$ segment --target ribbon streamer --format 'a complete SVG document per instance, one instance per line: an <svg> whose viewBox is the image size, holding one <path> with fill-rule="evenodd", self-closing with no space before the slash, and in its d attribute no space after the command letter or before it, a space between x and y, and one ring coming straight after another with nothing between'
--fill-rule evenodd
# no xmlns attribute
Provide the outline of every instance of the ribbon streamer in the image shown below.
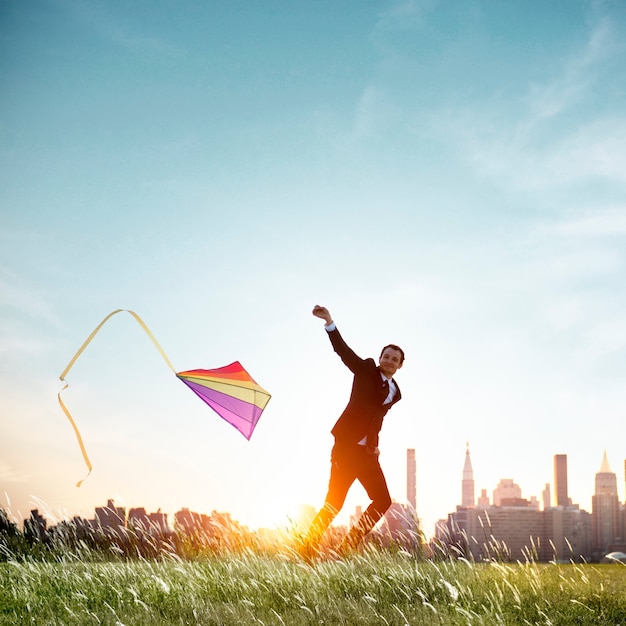
<svg viewBox="0 0 626 626"><path fill-rule="evenodd" d="M66 406L61 398L61 393L69 386L65 379L67 375L77 360L95 336L106 322L115 315L121 312L126 312L132 315L146 333L165 361L172 371L176 373L172 364L162 348L150 330L140 317L133 310L117 309L106 316L98 325L84 342L70 361L60 376L60 380L67 383L58 394L58 400L61 407L71 424L75 433L83 458L88 469L87 475L81 480L76 483L76 487L80 487L84 481L90 474L92 470L92 465L86 451L81 434L75 422Z"/></svg>

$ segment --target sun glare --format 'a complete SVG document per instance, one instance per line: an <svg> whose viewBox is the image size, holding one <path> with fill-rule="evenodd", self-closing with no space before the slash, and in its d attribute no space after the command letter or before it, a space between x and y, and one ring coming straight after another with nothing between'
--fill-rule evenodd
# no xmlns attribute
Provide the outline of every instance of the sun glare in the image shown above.
<svg viewBox="0 0 626 626"><path fill-rule="evenodd" d="M290 503L285 502L282 506L277 504L252 512L241 521L251 529L272 529L296 531L302 531L306 529L316 512L313 506L290 502Z"/></svg>

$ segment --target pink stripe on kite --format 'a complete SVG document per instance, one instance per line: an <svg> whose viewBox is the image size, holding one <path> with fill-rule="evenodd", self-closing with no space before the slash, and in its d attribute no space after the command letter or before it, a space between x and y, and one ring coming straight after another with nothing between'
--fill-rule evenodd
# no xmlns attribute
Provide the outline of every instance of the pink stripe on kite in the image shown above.
<svg viewBox="0 0 626 626"><path fill-rule="evenodd" d="M233 426L249 440L262 413L262 409L257 406L208 388L200 384L189 381L179 376L179 378L205 402L219 414L222 418Z"/></svg>

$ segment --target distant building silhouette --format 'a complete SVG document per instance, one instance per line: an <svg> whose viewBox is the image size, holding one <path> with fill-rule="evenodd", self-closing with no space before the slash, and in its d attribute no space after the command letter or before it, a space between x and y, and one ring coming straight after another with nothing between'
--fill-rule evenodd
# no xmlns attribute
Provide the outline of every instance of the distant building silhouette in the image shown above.
<svg viewBox="0 0 626 626"><path fill-rule="evenodd" d="M150 528L159 532L164 535L170 534L171 530L168 521L168 515L159 509L155 512L148 514L148 519L150 526Z"/></svg>
<svg viewBox="0 0 626 626"><path fill-rule="evenodd" d="M145 507L139 507L137 508L131 508L128 513L128 517L127 521L128 527L145 531L149 529L150 524L148 516Z"/></svg>
<svg viewBox="0 0 626 626"><path fill-rule="evenodd" d="M477 500L477 504L478 508L488 508L490 505L490 501L486 489L481 489L481 494Z"/></svg>
<svg viewBox="0 0 626 626"><path fill-rule="evenodd" d="M463 470L461 506L471 508L475 507L475 487L472 464L471 463L469 448L469 443L466 443L466 449L465 460Z"/></svg>
<svg viewBox="0 0 626 626"><path fill-rule="evenodd" d="M622 518L617 490L617 475L612 471L605 451L599 471L595 474L595 491L592 497L592 518L593 550L595 554L601 556L613 550L615 545L623 543L622 530Z"/></svg>
<svg viewBox="0 0 626 626"><path fill-rule="evenodd" d="M31 517L24 522L24 535L31 543L46 542L57 550L70 549L87 549L150 558L156 557L164 552L172 552L187 556L197 554L204 550L238 549L248 545L258 545L261 536L257 533L252 533L227 513L215 511L208 515L193 512L185 508L175 514L176 528L170 528L167 514L162 512L148 513L144 507L129 508L128 515L125 508L115 506L114 500L109 499L106 506L95 507L94 519L87 519L77 516L68 521L64 520L51 528L47 528L47 521L36 508L31 513ZM4 522L0 507L0 532Z"/></svg>
<svg viewBox="0 0 626 626"><path fill-rule="evenodd" d="M521 489L511 478L506 478L500 480L496 488L493 492L493 506L500 506L503 502L503 500L512 505L515 501L522 505L525 503L520 502L522 499L522 494Z"/></svg>
<svg viewBox="0 0 626 626"><path fill-rule="evenodd" d="M208 522L209 516L205 514L202 514L191 511L188 507L184 507L174 514L177 529L181 530L187 533L204 529L208 529Z"/></svg>
<svg viewBox="0 0 626 626"><path fill-rule="evenodd" d="M543 512L546 530L546 539L553 544L549 547L553 550L553 554L549 554L547 560L561 560L566 561L584 559L589 560L592 550L591 544L592 524L592 517L587 511L581 510L576 504L569 507L553 507Z"/></svg>
<svg viewBox="0 0 626 626"><path fill-rule="evenodd" d="M352 526L357 523L361 516L363 512L362 507L361 505L356 505L354 515L350 516L350 526Z"/></svg>
<svg viewBox="0 0 626 626"><path fill-rule="evenodd" d="M546 510L552 506L551 499L551 495L550 484L546 483L544 489L542 493L542 499L543 509Z"/></svg>
<svg viewBox="0 0 626 626"><path fill-rule="evenodd" d="M41 516L38 509L33 509L29 519L25 520L24 525L24 534L29 541L41 541L46 538L47 530L47 522L45 518Z"/></svg>
<svg viewBox="0 0 626 626"><path fill-rule="evenodd" d="M566 507L571 505L571 501L568 495L568 483L567 460L567 454L556 454L554 457L554 486L555 490L556 506L561 506Z"/></svg>
<svg viewBox="0 0 626 626"><path fill-rule="evenodd" d="M122 507L116 507L113 499L108 499L106 507L95 507L95 514L96 524L107 533L117 533L126 526L126 510Z"/></svg>
<svg viewBox="0 0 626 626"><path fill-rule="evenodd" d="M398 541L407 545L412 545L419 544L418 530L418 521L415 513L415 509L410 505L404 505L393 501L391 505L384 515L385 526L387 532L394 541Z"/></svg>
<svg viewBox="0 0 626 626"><path fill-rule="evenodd" d="M492 507L485 509L460 509L450 515L447 530L454 543L469 558L480 561L493 559L511 561L537 560L541 561L560 560L577 560L586 559L590 552L591 519L589 513L577 509L553 508L543 511L523 505Z"/></svg>
<svg viewBox="0 0 626 626"><path fill-rule="evenodd" d="M407 501L414 511L416 510L416 467L415 449L407 449Z"/></svg>
<svg viewBox="0 0 626 626"><path fill-rule="evenodd" d="M169 526L167 514L162 513L160 509L157 512L148 514L143 506L129 509L127 523L128 527L136 530L159 535L166 535L171 532Z"/></svg>

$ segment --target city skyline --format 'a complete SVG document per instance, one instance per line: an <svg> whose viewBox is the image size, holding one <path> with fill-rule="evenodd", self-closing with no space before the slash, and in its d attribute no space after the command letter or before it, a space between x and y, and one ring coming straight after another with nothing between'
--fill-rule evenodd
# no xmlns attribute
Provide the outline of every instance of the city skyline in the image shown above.
<svg viewBox="0 0 626 626"><path fill-rule="evenodd" d="M484 488L477 502L473 493L473 475L468 446L462 481L462 503L437 524L435 535L443 545L451 545L467 558L482 560L500 559L520 561L531 560L566 562L598 562L609 554L622 554L626 548L626 504L620 501L617 489L617 474L612 470L605 450L600 467L596 473L591 511L587 511L568 496L567 454L554 454L554 501L550 497L550 484L546 484L543 493L543 507L537 497L523 498L520 487L511 479L501 479L493 492L491 503ZM626 483L626 460L624 464Z"/></svg>
<svg viewBox="0 0 626 626"><path fill-rule="evenodd" d="M575 501L569 496L568 461L568 455L560 453L553 456L554 470L552 483L546 483L542 494L548 491L551 495L548 504L545 498L539 498L537 494L530 494L530 498L523 498L533 502L538 506L543 501L543 508L556 507L581 506L581 502ZM467 443L461 483L461 497L458 505L465 507L471 507L476 506L475 483L473 476L473 467L471 461L469 441ZM609 474L613 476L614 492L618 499L620 493L618 475L612 468L605 449L598 469L595 473L596 479L595 489L590 496L590 502L593 502L593 497L598 488L597 479L598 474ZM513 487L517 490L514 497L522 498L521 489L513 477L501 478L492 493L496 493L501 486ZM626 458L624 464L624 473L621 484L624 489L624 500L626 505ZM487 492L486 488L482 487L481 492Z"/></svg>
<svg viewBox="0 0 626 626"><path fill-rule="evenodd" d="M347 344L360 356L377 358L383 345L399 344L407 357L396 377L403 397L386 418L380 437L380 459L393 499L402 500L406 491L406 448L416 449L416 506L427 530L458 502L464 447L470 440L476 489L493 488L501 476L514 478L524 493L540 495L553 474L553 452L568 452L569 497L589 510L593 479L605 448L613 463L626 457L622 441L626 387L626 3L616 0L531 0L519 3L382 0L260 4L231 2L127 3L101 0L0 2L0 190L0 503L15 514L36 508L81 514L107 499L165 509L224 510L251 527L281 524L304 503L320 508L327 486L331 428L347 403L351 379L311 310L316 303L329 308ZM178 371L241 363L272 397L249 442L182 388L134 320L123 314L110 319L73 368L63 398L81 433L94 470L78 490L85 469L74 433L57 402L63 368L99 321L116 308L137 311ZM349 512L367 498L356 486L344 505Z"/></svg>
<svg viewBox="0 0 626 626"><path fill-rule="evenodd" d="M501 479L492 493L492 502L482 488L480 498L475 498L473 472L468 441L461 482L461 504L437 522L432 538L424 533L414 506L416 469L413 449L406 449L406 504L393 502L369 538L376 542L395 542L407 549L434 556L443 552L475 560L567 562L602 562L623 556L626 549L626 503L620 502L617 490L617 474L612 470L605 450L600 468L596 473L591 512L584 510L568 496L567 454L554 454L554 502L550 501L550 485L546 483L543 495L543 508L535 496L523 499L520 487L511 479ZM228 514L212 510L211 515L192 511L185 507L173 514L171 523L165 512L148 513L144 507L118 508L111 498L105 507L96 507L94 519L88 520L76 517L69 521L69 527L61 520L56 527L48 528L46 519L35 509L24 523L24 535L31 539L47 540L60 526L62 536L74 537L83 533L98 545L98 537L116 539L129 548L127 528L131 537L154 537L156 541L181 533L199 532L216 547L220 545L219 535L233 531L242 542L249 530ZM292 520L289 528L257 529L262 536L278 545L290 545L301 530L307 528L316 511L309 505L298 520ZM348 528L344 526L335 529L333 542L341 541ZM362 508L359 504L351 517L350 526L362 515ZM156 550L156 543L148 541L151 550ZM626 483L626 459L624 465Z"/></svg>
<svg viewBox="0 0 626 626"><path fill-rule="evenodd" d="M469 481L474 489L473 469L470 453L470 444L466 441L465 459L460 481L460 497L455 506L463 508L488 508L492 506L501 507L500 499L505 498L510 501L505 506L527 506L540 510L551 508L573 507L585 511L591 511L598 492L598 475L609 475L608 484L614 486L613 491L621 508L622 502L626 512L626 501L620 499L617 472L613 471L605 450L598 470L595 474L596 488L589 498L592 505L589 509L572 500L566 487L559 490L558 485L568 484L567 469L567 454L557 454L553 456L554 469L553 482L545 484L552 497L549 506L534 493L525 498L520 487L513 478L501 478L489 497L477 496L473 490L470 496ZM393 500L394 504L401 504L416 512L417 518L421 520L418 509L414 507L415 467L414 449L406 448L406 502ZM287 524L264 527L252 527L259 530L296 528L299 524L306 526L306 521L302 521L303 517L311 516L316 510L310 503L301 503L298 507L297 515L292 515ZM114 506L114 499L108 498L106 507L114 511L123 510L130 516L131 512L140 510L146 513L146 509L143 505L131 506L125 504L120 508ZM156 515L175 518L178 513L191 511L190 507L183 505L177 513L163 512L161 508L149 515ZM420 528L427 539L436 535L436 530L443 518L439 518L432 529ZM345 526L353 515L349 510L344 517L339 517L336 526ZM45 509L43 518L57 522L71 518L60 518L53 512L48 511L49 518L45 518ZM625 458L622 485L626 486L626 460ZM231 514L231 512L212 509L212 513ZM208 511L192 511L193 514L206 515ZM357 514L363 507L360 503L354 507ZM24 525L29 518L25 514L21 520ZM482 487L481 492L486 492L487 488ZM103 507L95 507L96 517L98 509ZM567 504L563 503L563 498L567 499ZM35 509L39 516L42 512ZM452 509L444 514L449 515ZM237 523L241 521L233 517ZM607 484L606 477L603 484ZM550 485L555 488L550 490Z"/></svg>

